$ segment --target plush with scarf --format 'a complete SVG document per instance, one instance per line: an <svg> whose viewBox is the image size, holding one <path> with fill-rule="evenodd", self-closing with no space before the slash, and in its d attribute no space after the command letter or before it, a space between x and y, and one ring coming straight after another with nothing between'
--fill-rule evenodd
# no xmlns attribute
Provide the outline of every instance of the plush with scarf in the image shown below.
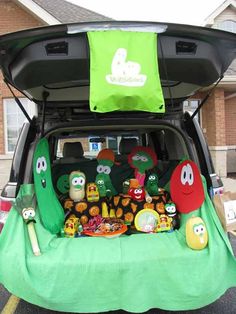
<svg viewBox="0 0 236 314"><path fill-rule="evenodd" d="M146 171L153 168L157 163L157 159L156 155L152 149L148 147L138 146L131 151L131 152L128 156L128 162L131 167L135 169L135 177L138 181L140 186L144 186L144 183L146 175Z"/></svg>

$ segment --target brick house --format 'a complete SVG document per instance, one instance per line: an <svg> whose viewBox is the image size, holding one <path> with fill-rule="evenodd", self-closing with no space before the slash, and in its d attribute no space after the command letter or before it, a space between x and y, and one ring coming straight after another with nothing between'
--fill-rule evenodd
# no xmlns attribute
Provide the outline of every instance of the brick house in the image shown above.
<svg viewBox="0 0 236 314"><path fill-rule="evenodd" d="M236 173L236 130L235 126L236 112L236 58L229 67L221 81L201 110L201 125L209 146L213 160L217 173L223 177L230 173ZM233 32L236 33L236 0L226 0L209 16L205 20L204 26ZM200 100L205 96L205 92L198 95Z"/></svg>
<svg viewBox="0 0 236 314"><path fill-rule="evenodd" d="M225 76L201 110L199 117L200 121L211 151L216 170L221 176L225 176L230 172L236 172L236 129L234 126L234 122L236 115L236 61L234 61L226 73ZM89 21L108 20L109 18L89 10L80 7L63 0L4 0L0 0L0 34L39 26L82 21ZM9 91L4 83L0 73L0 127L0 155L0 159L12 158L12 155L20 128L24 118L14 101ZM236 26L236 0L226 0L206 19L205 26L226 29L235 32ZM205 96L206 91L198 94L195 98L185 103L188 110L193 110ZM23 98L21 100L30 114L34 114L34 109L32 105L30 107L27 99Z"/></svg>
<svg viewBox="0 0 236 314"><path fill-rule="evenodd" d="M31 28L49 25L65 23L79 22L96 21L109 20L109 18L97 13L78 6L63 0L10 0L0 0L0 34ZM0 72L0 159L11 159L20 130L21 125L25 119L20 110L17 106L10 92L2 79L2 75ZM22 96L21 101L30 115L34 114L35 110L34 106L31 105L27 99ZM14 91L19 98L21 96L19 92Z"/></svg>

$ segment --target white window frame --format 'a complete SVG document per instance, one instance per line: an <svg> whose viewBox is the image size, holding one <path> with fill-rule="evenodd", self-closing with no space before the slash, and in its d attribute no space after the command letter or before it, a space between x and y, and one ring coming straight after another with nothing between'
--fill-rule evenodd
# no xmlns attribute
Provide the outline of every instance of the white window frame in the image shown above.
<svg viewBox="0 0 236 314"><path fill-rule="evenodd" d="M14 151L9 150L8 139L8 133L7 114L7 106L9 106L8 102L15 102L16 106L18 106L15 101L14 98L10 97L5 97L7 98L3 98L3 108L4 126L4 136L5 152L6 154L13 155ZM35 103L24 97L22 97L18 99L21 101L23 100L21 99L26 99L27 101L27 106L26 110L28 114L31 118L37 114L36 105ZM24 122L28 121L25 117L25 121ZM22 113L23 115L23 112Z"/></svg>

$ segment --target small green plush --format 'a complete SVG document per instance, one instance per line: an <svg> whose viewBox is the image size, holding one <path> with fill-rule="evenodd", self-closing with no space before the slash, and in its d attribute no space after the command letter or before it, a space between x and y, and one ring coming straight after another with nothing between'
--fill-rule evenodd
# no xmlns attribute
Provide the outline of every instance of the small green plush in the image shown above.
<svg viewBox="0 0 236 314"><path fill-rule="evenodd" d="M158 195L158 180L159 182L157 174L150 174L148 177L146 185L146 189L150 196L153 196Z"/></svg>
<svg viewBox="0 0 236 314"><path fill-rule="evenodd" d="M99 152L99 153L97 157L98 164L97 169L98 174L97 175L95 181L98 186L99 192L99 195L102 197L104 194L104 187L102 187L103 182L98 183L98 181L103 181L105 185L106 192L106 196L116 195L118 193L112 184L112 183L109 175L111 171L111 167L113 166L115 162L115 158L114 153L111 149L104 149ZM100 189L102 194L101 196L100 191ZM100 184L101 188L99 188Z"/></svg>
<svg viewBox="0 0 236 314"><path fill-rule="evenodd" d="M55 190L54 190L52 182L50 162L49 153L49 146L48 142L46 138L42 138L37 144L34 154L33 163L33 170L35 186L35 190L37 199L40 216L42 222L45 228L52 233L55 234L59 233L64 224L64 211L59 201L56 196Z"/></svg>
<svg viewBox="0 0 236 314"><path fill-rule="evenodd" d="M104 176L101 172L101 174L97 174L96 179L95 181L98 188L99 196L102 197L106 197L107 190L106 189L104 178Z"/></svg>
<svg viewBox="0 0 236 314"><path fill-rule="evenodd" d="M69 179L69 175L67 174L60 176L58 180L57 181L56 185L58 190L63 194L64 194L68 193L70 188Z"/></svg>

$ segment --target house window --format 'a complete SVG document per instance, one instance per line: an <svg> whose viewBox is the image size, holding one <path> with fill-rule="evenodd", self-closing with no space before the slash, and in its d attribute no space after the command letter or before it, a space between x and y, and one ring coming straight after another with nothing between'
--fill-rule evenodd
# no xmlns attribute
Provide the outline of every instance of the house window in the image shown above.
<svg viewBox="0 0 236 314"><path fill-rule="evenodd" d="M5 136L5 149L6 153L13 153L15 148L18 137L22 126L24 122L28 121L27 120L20 108L18 106L13 98L5 98L4 100L3 98L4 114ZM34 103L30 101L26 98L19 98L22 104L29 115L30 117L34 116L36 112L36 108Z"/></svg>
<svg viewBox="0 0 236 314"><path fill-rule="evenodd" d="M224 21L219 23L217 28L223 30L231 32L236 33L236 22L232 20L226 20Z"/></svg>

